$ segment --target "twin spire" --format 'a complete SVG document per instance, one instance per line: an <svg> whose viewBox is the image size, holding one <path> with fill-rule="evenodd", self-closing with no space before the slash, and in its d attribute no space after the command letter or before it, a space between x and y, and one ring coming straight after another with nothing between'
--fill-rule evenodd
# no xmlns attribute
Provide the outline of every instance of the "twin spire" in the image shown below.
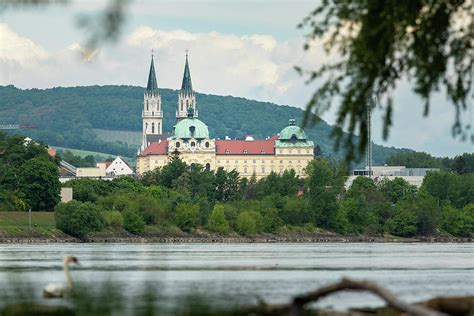
<svg viewBox="0 0 474 316"><path fill-rule="evenodd" d="M152 94L157 93L158 93L157 79L156 78L155 69L154 65L153 52L152 53L151 63L150 67L148 79L147 88L146 87L147 92Z"/></svg>
<svg viewBox="0 0 474 316"><path fill-rule="evenodd" d="M192 84L188 60L188 53L186 49L186 59L181 89L180 93L186 96L191 96L194 92L192 88ZM151 61L146 92L149 93L158 93L158 88L155 70L154 64L154 60L153 51L152 52Z"/></svg>
<svg viewBox="0 0 474 316"><path fill-rule="evenodd" d="M182 83L181 90L181 94L188 96L192 95L193 93L191 78L188 61L188 53L186 50L186 59L185 66Z"/></svg>

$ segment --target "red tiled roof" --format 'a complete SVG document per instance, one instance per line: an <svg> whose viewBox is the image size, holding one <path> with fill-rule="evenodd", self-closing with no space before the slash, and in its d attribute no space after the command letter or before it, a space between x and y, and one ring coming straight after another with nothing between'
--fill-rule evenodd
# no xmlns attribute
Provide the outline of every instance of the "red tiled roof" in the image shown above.
<svg viewBox="0 0 474 316"><path fill-rule="evenodd" d="M149 145L141 154L142 156L147 155L167 155L168 151L168 140L163 140L160 142L154 142Z"/></svg>
<svg viewBox="0 0 474 316"><path fill-rule="evenodd" d="M255 140L251 141L239 140L215 140L217 155L273 155L275 152L275 147L274 149L275 142L272 138L267 140Z"/></svg>
<svg viewBox="0 0 474 316"><path fill-rule="evenodd" d="M105 164L106 169L109 167L112 162L98 162L95 164Z"/></svg>

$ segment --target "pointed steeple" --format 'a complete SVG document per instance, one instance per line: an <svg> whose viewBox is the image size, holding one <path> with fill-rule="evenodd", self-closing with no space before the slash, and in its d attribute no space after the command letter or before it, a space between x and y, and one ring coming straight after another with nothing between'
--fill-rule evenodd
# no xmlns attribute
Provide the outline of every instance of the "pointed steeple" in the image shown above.
<svg viewBox="0 0 474 316"><path fill-rule="evenodd" d="M153 55L153 51L151 61L149 73L147 87L146 89L148 93L156 93L158 92L157 81L155 71Z"/></svg>
<svg viewBox="0 0 474 316"><path fill-rule="evenodd" d="M182 83L181 89L181 93L187 96L189 96L193 94L193 92L191 78L189 67L188 58L188 53L186 50L186 59L185 66Z"/></svg>

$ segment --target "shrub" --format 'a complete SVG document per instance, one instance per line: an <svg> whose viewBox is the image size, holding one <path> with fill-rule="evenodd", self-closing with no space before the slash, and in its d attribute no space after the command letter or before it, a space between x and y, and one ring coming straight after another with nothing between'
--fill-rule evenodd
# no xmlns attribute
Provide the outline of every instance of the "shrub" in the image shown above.
<svg viewBox="0 0 474 316"><path fill-rule="evenodd" d="M225 217L224 208L224 206L217 204L213 208L212 212L209 217L208 224L208 229L211 231L221 234L227 234L229 231L229 224Z"/></svg>
<svg viewBox="0 0 474 316"><path fill-rule="evenodd" d="M84 238L89 233L93 231L99 231L103 229L105 221L100 208L96 205L89 202L83 203L74 200L67 203L59 203L55 208L55 215L56 227L66 233L79 238Z"/></svg>
<svg viewBox="0 0 474 316"><path fill-rule="evenodd" d="M143 232L145 227L145 222L143 218L137 211L131 209L127 209L122 213L123 219L123 227L129 232L134 234L138 234Z"/></svg>
<svg viewBox="0 0 474 316"><path fill-rule="evenodd" d="M251 235L262 232L263 228L263 219L262 215L254 211L244 211L237 216L236 224L236 228L239 233L246 236Z"/></svg>
<svg viewBox="0 0 474 316"><path fill-rule="evenodd" d="M112 227L117 228L123 227L124 221L123 217L121 213L117 211L106 211L104 217L106 222L108 226Z"/></svg>
<svg viewBox="0 0 474 316"><path fill-rule="evenodd" d="M443 208L442 212L441 225L442 229L451 234L455 236L467 237L473 234L474 230L474 204L473 203L466 205L463 209L459 210L451 206L447 206Z"/></svg>
<svg viewBox="0 0 474 316"><path fill-rule="evenodd" d="M397 207L393 215L387 222L387 227L390 233L397 236L408 237L414 236L417 232L417 218L416 213L409 209L404 207Z"/></svg>
<svg viewBox="0 0 474 316"><path fill-rule="evenodd" d="M199 221L199 209L200 211L199 205L195 204L183 203L177 204L176 213L176 223L180 229L186 232L190 232L192 229L196 228Z"/></svg>

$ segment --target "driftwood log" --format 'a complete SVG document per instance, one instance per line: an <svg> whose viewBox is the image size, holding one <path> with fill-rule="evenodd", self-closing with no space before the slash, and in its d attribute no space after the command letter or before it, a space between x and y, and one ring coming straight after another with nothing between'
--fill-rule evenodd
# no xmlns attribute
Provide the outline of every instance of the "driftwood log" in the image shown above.
<svg viewBox="0 0 474 316"><path fill-rule="evenodd" d="M259 304L256 308L249 309L238 315L284 316L322 315L329 316L395 315L428 316L444 316L448 315L457 316L474 316L474 297L450 298L437 298L424 302L413 304L409 304L399 299L392 293L386 289L371 281L361 280L361 281L344 278L340 281L320 288L314 291L294 298L290 304L276 305L269 305L262 301ZM308 304L313 303L331 294L345 290L354 291L368 291L378 296L386 302L386 307L377 309L354 310L346 312L338 312L330 310L309 310L305 308Z"/></svg>

